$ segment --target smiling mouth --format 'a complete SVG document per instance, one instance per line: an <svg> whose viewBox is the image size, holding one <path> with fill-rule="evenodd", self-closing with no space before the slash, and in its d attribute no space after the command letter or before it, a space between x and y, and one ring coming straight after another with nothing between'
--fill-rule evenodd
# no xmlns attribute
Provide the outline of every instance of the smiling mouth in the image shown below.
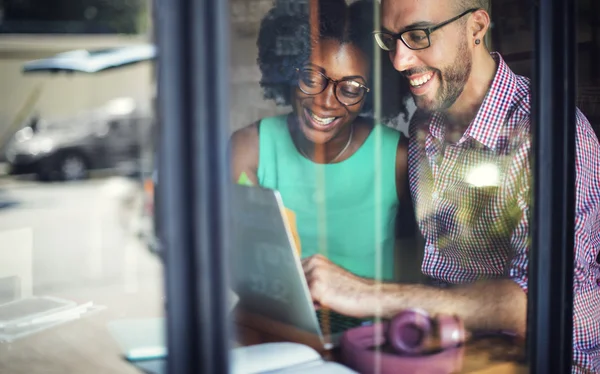
<svg viewBox="0 0 600 374"><path fill-rule="evenodd" d="M325 128L330 126L335 120L339 118L340 117L323 117L319 116L310 110L306 108L305 109L308 118L314 126L319 127Z"/></svg>
<svg viewBox="0 0 600 374"><path fill-rule="evenodd" d="M416 78L409 78L409 83L411 87L418 88L424 85L430 81L433 77L435 73L434 72L430 72L428 73L420 76Z"/></svg>

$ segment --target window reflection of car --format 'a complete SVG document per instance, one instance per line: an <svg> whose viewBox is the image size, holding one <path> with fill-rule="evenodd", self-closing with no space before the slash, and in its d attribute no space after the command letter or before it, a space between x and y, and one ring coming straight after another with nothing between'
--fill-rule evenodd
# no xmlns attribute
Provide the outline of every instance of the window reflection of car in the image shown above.
<svg viewBox="0 0 600 374"><path fill-rule="evenodd" d="M111 101L104 107L77 115L71 118L49 122L38 120L34 127L30 125L23 128L14 135L7 147L6 156L10 166L10 174L35 173L41 180L77 180L87 178L90 170L101 169L113 169L125 174L131 174L139 168L138 162L142 146L150 141L150 134L152 122L151 116L130 99L124 98Z"/></svg>
<svg viewBox="0 0 600 374"><path fill-rule="evenodd" d="M138 63L155 60L157 54L156 47L152 44L139 44L91 51L81 50L68 51L45 59L30 61L23 65L24 74L55 73L63 72L68 73L94 74L112 69L116 69ZM140 225L137 229L139 235L153 252L159 252L158 236L157 207L155 200L155 187L157 183L157 174L153 155L148 155L149 150L154 148L154 135L157 131L158 122L151 121L149 137L144 137L142 141L148 147L142 150L142 155L140 159L141 165L139 169L144 189ZM28 130L25 130L25 137L29 137ZM109 123L105 121L100 123Z"/></svg>

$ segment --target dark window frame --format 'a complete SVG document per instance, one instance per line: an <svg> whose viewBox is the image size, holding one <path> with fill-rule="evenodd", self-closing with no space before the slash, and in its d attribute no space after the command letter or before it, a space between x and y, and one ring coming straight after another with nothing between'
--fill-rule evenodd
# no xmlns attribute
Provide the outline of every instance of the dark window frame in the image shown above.
<svg viewBox="0 0 600 374"><path fill-rule="evenodd" d="M575 149L576 41L575 23L576 15L576 2L571 0L542 0L534 2L534 75L532 83L532 151L533 191L532 244L529 263L528 330L530 373L571 373L572 356L573 286L575 198Z"/></svg>
<svg viewBox="0 0 600 374"><path fill-rule="evenodd" d="M157 110L159 121L158 202L160 214L160 243L164 249L166 298L167 302L166 320L168 352L167 367L169 373L227 373L230 337L226 297L226 256L228 245L228 215L229 167L227 152L229 113L228 99L229 55L228 1L194 0L156 1L154 5L158 54L158 85Z"/></svg>

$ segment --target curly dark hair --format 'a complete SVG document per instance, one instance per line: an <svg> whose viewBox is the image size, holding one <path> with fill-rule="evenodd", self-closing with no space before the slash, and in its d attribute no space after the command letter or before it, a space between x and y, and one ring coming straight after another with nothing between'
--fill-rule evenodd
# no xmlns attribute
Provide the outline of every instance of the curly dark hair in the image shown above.
<svg viewBox="0 0 600 374"><path fill-rule="evenodd" d="M372 117L375 97L379 102L383 121L390 120L402 114L407 118L408 112L404 104L408 91L408 84L393 67L386 53L380 50L374 43L372 32L374 28L374 8L379 5L370 0L359 0L348 6L344 0L318 0L319 25L317 39L332 39L344 44L354 44L371 60L371 81L369 85L373 87L375 72L379 73L379 93L373 90L366 96L361 115ZM291 88L297 84L295 68L303 66L310 58L311 30L309 18L308 1L302 4L297 0L276 0L274 7L268 12L262 20L257 41L258 53L257 61L262 75L260 84L263 89L264 98L273 100L280 105L291 105Z"/></svg>

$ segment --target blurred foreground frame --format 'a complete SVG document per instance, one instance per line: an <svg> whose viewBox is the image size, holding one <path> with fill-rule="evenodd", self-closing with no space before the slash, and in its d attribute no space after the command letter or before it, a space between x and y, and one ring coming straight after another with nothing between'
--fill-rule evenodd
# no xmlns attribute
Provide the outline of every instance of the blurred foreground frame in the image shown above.
<svg viewBox="0 0 600 374"><path fill-rule="evenodd" d="M532 245L529 256L528 331L530 373L564 373L571 372L572 359L574 243L575 201L575 135L576 61L575 2L571 0L541 0L532 2L535 34L534 73L532 83L532 168L533 174Z"/></svg>
<svg viewBox="0 0 600 374"><path fill-rule="evenodd" d="M229 373L230 324L228 310L226 276L226 263L229 239L229 209L228 204L230 181L228 156L229 116L229 87L225 83L229 78L229 2L208 0L156 0L153 7L158 53L158 86L157 109L160 132L159 141L159 184L157 190L157 198L160 214L160 241L164 252L167 307L168 372L180 374L195 373Z"/></svg>

